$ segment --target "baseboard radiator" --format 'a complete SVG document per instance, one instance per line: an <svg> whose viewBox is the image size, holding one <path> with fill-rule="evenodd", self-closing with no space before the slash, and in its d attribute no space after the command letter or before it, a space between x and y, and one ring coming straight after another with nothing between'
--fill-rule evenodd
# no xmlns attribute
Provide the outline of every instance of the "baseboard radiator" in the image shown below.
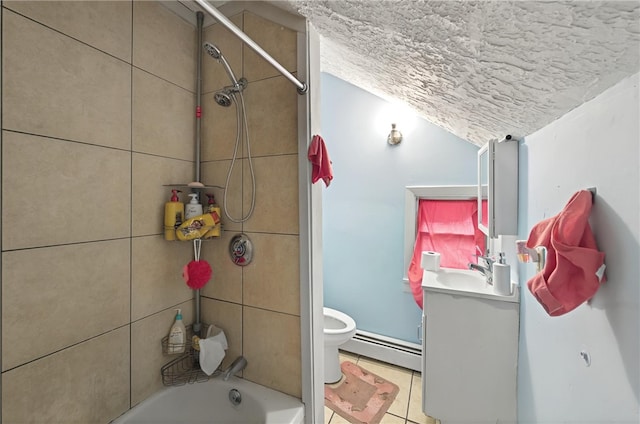
<svg viewBox="0 0 640 424"><path fill-rule="evenodd" d="M399 366L421 372L422 354L422 348L420 344L413 343L360 330L357 330L355 336L350 340L341 346L340 349L349 352L368 357Z"/></svg>

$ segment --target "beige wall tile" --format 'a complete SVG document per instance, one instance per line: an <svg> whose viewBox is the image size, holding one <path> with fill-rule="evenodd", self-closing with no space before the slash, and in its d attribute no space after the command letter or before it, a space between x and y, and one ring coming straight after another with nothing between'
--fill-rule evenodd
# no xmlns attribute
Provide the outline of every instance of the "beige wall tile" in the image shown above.
<svg viewBox="0 0 640 424"><path fill-rule="evenodd" d="M165 241L161 235L156 236L138 237L132 239L132 317L134 321L168 308L192 298L193 294L182 278L183 267L193 260L193 246L191 242Z"/></svg>
<svg viewBox="0 0 640 424"><path fill-rule="evenodd" d="M2 290L2 369L6 370L128 323L130 306L129 297L129 239L6 252L2 254L3 279Z"/></svg>
<svg viewBox="0 0 640 424"><path fill-rule="evenodd" d="M132 230L133 236L159 234L163 233L164 219L164 206L171 198L171 187L165 187L166 184L186 184L194 179L194 163L186 161L166 158L150 155L134 153L132 163ZM179 197L182 202L188 199L185 192L179 193Z"/></svg>
<svg viewBox="0 0 640 424"><path fill-rule="evenodd" d="M244 350L243 343L243 325L242 306L238 304L211 299L204 297L202 299L202 323L215 325L223 330L227 339L229 348L227 349L225 357L221 365L223 368L227 366L240 355L242 355Z"/></svg>
<svg viewBox="0 0 640 424"><path fill-rule="evenodd" d="M270 387L296 397L301 397L301 359L300 336L300 317L244 306L243 311L243 349L244 355L248 361L248 365L244 372L243 377L254 382Z"/></svg>
<svg viewBox="0 0 640 424"><path fill-rule="evenodd" d="M134 24L133 37L133 62L135 66L169 81L195 93L196 45L196 30L194 26L177 16L157 2L153 1L134 1L133 8L133 20Z"/></svg>
<svg viewBox="0 0 640 424"><path fill-rule="evenodd" d="M138 69L134 69L133 78L133 130L132 145L134 151L193 161L195 157L194 145L195 141L195 97L193 93Z"/></svg>
<svg viewBox="0 0 640 424"><path fill-rule="evenodd" d="M229 189L227 193L226 202L227 210L235 220L242 218L242 192L243 188L242 181L242 160L237 160L234 165L229 183ZM225 187L231 161L204 162L201 168L202 178L202 182L208 185L221 187ZM221 215L222 228L226 231L242 231L242 224L231 221L227 216L224 211L225 200L223 188L215 188L207 191L213 193L217 202L221 208L222 216Z"/></svg>
<svg viewBox="0 0 640 424"><path fill-rule="evenodd" d="M208 241L204 242L201 251L201 259L208 261L212 269L212 276L210 281L201 291L202 295L212 298L237 303L242 303L243 284L242 279L243 268L234 264L230 259L229 248L230 239L238 233L234 231L223 231L221 237Z"/></svg>
<svg viewBox="0 0 640 424"><path fill-rule="evenodd" d="M130 117L131 87L130 65L34 22L6 10L3 14L3 127L7 129L125 149L130 149L131 121Z"/></svg>
<svg viewBox="0 0 640 424"><path fill-rule="evenodd" d="M243 268L243 304L251 306L300 316L300 295L299 236L270 234L250 233L249 236L253 243L254 251L254 257L252 263Z"/></svg>
<svg viewBox="0 0 640 424"><path fill-rule="evenodd" d="M244 12L244 25L245 33L254 40L277 61L286 69L291 72L295 72L297 67L297 33L290 29L270 21L248 12ZM250 47L244 45L244 62L246 77L250 82L273 76L280 75L279 71L261 57L256 54ZM295 92L295 85L290 88Z"/></svg>
<svg viewBox="0 0 640 424"><path fill-rule="evenodd" d="M229 64L238 80L243 77L242 56L242 41L221 24L215 24L207 27L203 32L203 43L208 42L213 44L218 47ZM230 80L222 64L221 64L204 52L202 64L202 81L203 92L209 94L231 84ZM238 14L228 18L239 28L243 29L243 14Z"/></svg>
<svg viewBox="0 0 640 424"><path fill-rule="evenodd" d="M176 311L171 308L132 323L131 330L131 406L136 405L163 387L163 381L160 370L164 365L180 356L163 354L162 347L162 339L168 335L175 319ZM182 309L183 321L186 326L193 323L193 302L190 300L175 306Z"/></svg>
<svg viewBox="0 0 640 424"><path fill-rule="evenodd" d="M115 56L127 62L131 61L131 34L132 12L131 3L122 1L115 2L110 1L75 2L63 1L4 1L3 6L7 7L70 36Z"/></svg>
<svg viewBox="0 0 640 424"><path fill-rule="evenodd" d="M287 155L285 156L277 156L254 158L253 165L256 178L256 199L255 210L252 216L244 225L244 230L248 232L266 232L292 234L299 234L298 199L298 155ZM245 210L248 210L251 199L251 192L250 179L245 176L243 200ZM249 176L248 161L243 159L245 174Z"/></svg>
<svg viewBox="0 0 640 424"><path fill-rule="evenodd" d="M267 155L288 154L297 154L297 130L297 93L294 86L282 76L252 83L248 87L245 92L246 109L251 145L251 153L254 157ZM247 151L243 150L244 157Z"/></svg>
<svg viewBox="0 0 640 424"><path fill-rule="evenodd" d="M225 159L231 159L236 145L237 129L236 103L228 107L219 106L214 100L213 93L207 93L201 97L202 106L201 139L201 156L203 161L209 161ZM242 156L244 142L242 137L239 142L237 157Z"/></svg>
<svg viewBox="0 0 640 424"><path fill-rule="evenodd" d="M2 380L2 423L70 423L105 423L114 419L127 410L129 406L129 327L126 326L74 346L23 366L3 373Z"/></svg>
<svg viewBox="0 0 640 424"><path fill-rule="evenodd" d="M2 192L3 250L126 237L130 234L130 153L101 147L9 132L3 132L3 188ZM37 203L25 203L29 199Z"/></svg>

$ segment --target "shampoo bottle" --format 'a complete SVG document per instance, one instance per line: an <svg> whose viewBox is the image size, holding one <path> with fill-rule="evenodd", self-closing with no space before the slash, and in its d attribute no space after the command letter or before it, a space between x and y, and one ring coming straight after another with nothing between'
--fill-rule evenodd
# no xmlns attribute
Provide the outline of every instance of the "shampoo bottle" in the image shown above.
<svg viewBox="0 0 640 424"><path fill-rule="evenodd" d="M166 240L176 240L176 235L175 230L183 223L184 209L184 204L180 202L178 196L179 190L173 189L170 201L165 203L164 218L164 236Z"/></svg>
<svg viewBox="0 0 640 424"><path fill-rule="evenodd" d="M220 207L216 204L215 199L213 194L206 193L208 200L208 204L206 212L209 213L215 212L219 216L221 216L221 211ZM216 224L212 229L205 233L204 238L209 239L215 237L221 237L221 224Z"/></svg>
<svg viewBox="0 0 640 424"><path fill-rule="evenodd" d="M198 216L203 214L203 210L202 205L198 201L198 194L192 192L192 194L187 195L191 197L191 201L185 206L185 218L188 219Z"/></svg>
<svg viewBox="0 0 640 424"><path fill-rule="evenodd" d="M504 256L504 252L500 252L498 262L493 264L493 281L494 289L495 293L504 296L511 296L511 289L510 265L506 264L506 261Z"/></svg>
<svg viewBox="0 0 640 424"><path fill-rule="evenodd" d="M175 321L170 331L168 341L168 352L166 353L173 354L185 353L186 342L186 330L184 324L182 320L181 309L177 309L177 313L175 319Z"/></svg>

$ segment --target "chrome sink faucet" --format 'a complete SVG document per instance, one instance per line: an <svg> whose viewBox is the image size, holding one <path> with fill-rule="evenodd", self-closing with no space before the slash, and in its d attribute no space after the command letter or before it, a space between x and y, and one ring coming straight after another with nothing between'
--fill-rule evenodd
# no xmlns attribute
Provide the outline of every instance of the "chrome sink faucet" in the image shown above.
<svg viewBox="0 0 640 424"><path fill-rule="evenodd" d="M486 267L479 264L469 263L468 267L471 270L475 270L481 272L485 277L488 284L493 285L493 275L492 270L495 260L490 257L487 252L487 256L477 255L478 259L482 259L486 264Z"/></svg>

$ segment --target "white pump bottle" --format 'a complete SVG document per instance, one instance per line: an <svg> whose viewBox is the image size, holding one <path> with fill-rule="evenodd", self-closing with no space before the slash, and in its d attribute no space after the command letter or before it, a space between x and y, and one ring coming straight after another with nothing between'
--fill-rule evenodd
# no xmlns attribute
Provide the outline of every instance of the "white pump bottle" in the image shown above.
<svg viewBox="0 0 640 424"><path fill-rule="evenodd" d="M202 205L198 201L198 194L192 192L192 194L187 195L191 197L191 201L185 205L185 218L188 219L198 216L203 214L203 209Z"/></svg>
<svg viewBox="0 0 640 424"><path fill-rule="evenodd" d="M179 354L185 352L186 344L186 339L187 335L185 326L182 319L181 309L177 309L175 321L170 331L168 341L168 346L167 353L172 354Z"/></svg>

